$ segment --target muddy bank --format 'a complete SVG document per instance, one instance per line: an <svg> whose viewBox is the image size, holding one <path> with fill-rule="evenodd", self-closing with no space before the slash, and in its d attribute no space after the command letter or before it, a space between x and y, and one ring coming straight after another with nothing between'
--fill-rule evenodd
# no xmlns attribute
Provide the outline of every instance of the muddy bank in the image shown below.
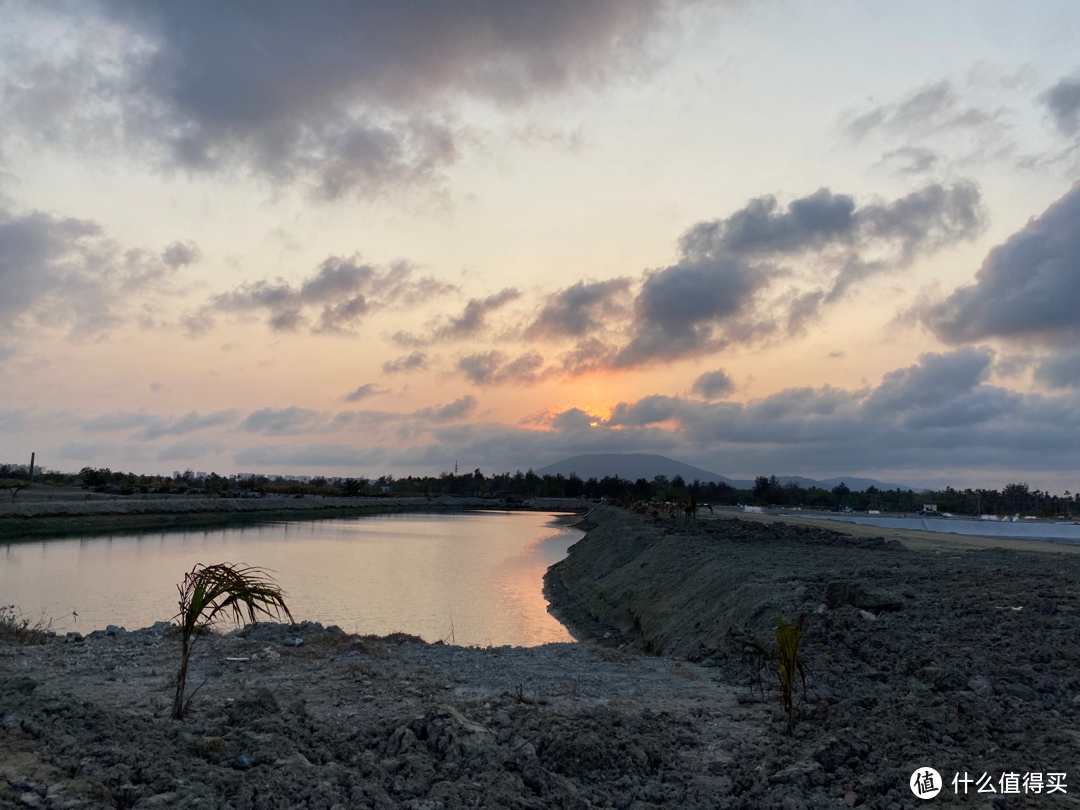
<svg viewBox="0 0 1080 810"><path fill-rule="evenodd" d="M586 507L581 501L568 499L533 499L522 504L507 505L496 499L450 497L416 498L273 497L250 499L239 499L132 496L82 498L19 495L21 499L4 500L0 505L0 542L82 535L117 534L239 526L267 522L345 518L399 512L427 512L519 509L538 511L583 511Z"/></svg>
<svg viewBox="0 0 1080 810"><path fill-rule="evenodd" d="M768 647L776 617L808 616L803 644L809 689L798 716L804 739L785 742L782 725L772 728L775 749L761 760L733 749L733 758L749 772L739 797L763 802L773 788L772 775L794 767L802 799L824 800L837 780L851 785L859 802L884 810L913 798L906 781L915 768L927 764L951 778L956 771L984 773L1077 771L1080 736L1080 557L1071 553L1019 552L1009 549L912 551L898 540L844 534L829 528L772 521L666 519L661 521L607 508L578 525L589 532L544 580L553 612L579 637L626 652L669 655L712 668L725 684L747 683L748 669L734 636L752 636ZM1048 796L997 795L1000 806L1051 801Z"/></svg>

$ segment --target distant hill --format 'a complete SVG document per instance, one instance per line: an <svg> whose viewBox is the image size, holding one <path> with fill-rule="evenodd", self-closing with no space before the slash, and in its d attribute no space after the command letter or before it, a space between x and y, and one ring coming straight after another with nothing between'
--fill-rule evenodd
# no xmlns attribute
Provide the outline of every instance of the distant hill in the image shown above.
<svg viewBox="0 0 1080 810"><path fill-rule="evenodd" d="M640 478L652 479L658 475L665 475L669 480L679 474L688 484L696 479L705 482L725 483L739 489L753 488L753 479L731 479L719 474L659 455L637 453L633 454L590 454L575 456L533 471L540 475L562 475L568 477L572 472L585 479L616 475L623 479L636 480ZM907 489L919 491L923 488L878 481L874 479L857 477L841 477L818 480L797 476L778 476L781 483L796 482L805 489L815 486L825 489L831 489L843 482L853 491L862 491L872 485L882 490Z"/></svg>
<svg viewBox="0 0 1080 810"><path fill-rule="evenodd" d="M736 481L712 472L662 456L638 453L634 454L589 454L572 457L534 471L539 475L552 475L561 474L565 476L575 473L583 479L593 478L601 479L606 476L616 475L623 479L636 480L640 478L652 479L659 474L671 479L680 474L688 484L696 479L705 482L725 483L740 488L753 485L753 481Z"/></svg>

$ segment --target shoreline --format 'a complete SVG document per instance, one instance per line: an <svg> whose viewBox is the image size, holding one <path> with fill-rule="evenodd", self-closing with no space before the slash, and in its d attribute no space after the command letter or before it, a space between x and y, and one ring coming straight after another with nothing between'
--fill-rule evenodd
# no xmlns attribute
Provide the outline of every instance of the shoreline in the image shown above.
<svg viewBox="0 0 1080 810"><path fill-rule="evenodd" d="M152 499L65 501L38 500L0 505L0 544L94 535L119 535L226 528L274 522L337 519L409 512L522 511L570 512L585 509L583 502L566 499L533 499L522 504L508 504L490 499L441 496L436 498L314 498L208 499Z"/></svg>

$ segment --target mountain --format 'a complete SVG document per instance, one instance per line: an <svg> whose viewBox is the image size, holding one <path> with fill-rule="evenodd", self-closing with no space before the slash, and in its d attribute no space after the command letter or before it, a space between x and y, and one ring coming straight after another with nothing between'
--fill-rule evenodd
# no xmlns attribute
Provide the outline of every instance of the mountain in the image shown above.
<svg viewBox="0 0 1080 810"><path fill-rule="evenodd" d="M562 475L567 477L573 472L583 479L595 478L600 479L606 476L616 475L623 479L636 480L641 477L651 480L659 474L671 479L679 474L688 484L696 479L705 482L725 483L739 489L753 488L753 479L734 479L662 456L638 453L634 454L590 454L575 456L533 471L539 475ZM819 480L798 476L778 476L780 483L796 482L803 488L818 487L830 490L842 482L852 491L862 491L873 485L881 490L907 490L922 491L919 487L883 482L874 479L850 476Z"/></svg>
<svg viewBox="0 0 1080 810"><path fill-rule="evenodd" d="M688 484L696 479L705 482L725 483L738 488L752 487L753 481L736 481L712 472L662 456L638 453L634 454L591 454L575 456L533 471L539 475L552 475L561 474L568 477L573 472L583 479L595 478L600 479L606 476L616 475L623 479L636 480L641 477L651 480L659 474L671 479L680 474Z"/></svg>

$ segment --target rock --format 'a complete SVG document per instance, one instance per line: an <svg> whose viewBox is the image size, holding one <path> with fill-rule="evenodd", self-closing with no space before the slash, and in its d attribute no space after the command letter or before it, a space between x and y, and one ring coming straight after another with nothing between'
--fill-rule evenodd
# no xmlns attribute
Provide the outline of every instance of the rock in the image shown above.
<svg viewBox="0 0 1080 810"><path fill-rule="evenodd" d="M65 640L69 643L79 643L83 642L83 635L77 632L68 632L65 636Z"/></svg>
<svg viewBox="0 0 1080 810"><path fill-rule="evenodd" d="M106 629L106 635L111 637L115 637L120 635L126 633L126 628L120 626L114 625L108 625Z"/></svg>
<svg viewBox="0 0 1080 810"><path fill-rule="evenodd" d="M843 796L843 800L844 804L848 807L853 807L858 799L857 794L853 791L846 791Z"/></svg>
<svg viewBox="0 0 1080 810"><path fill-rule="evenodd" d="M865 610L860 609L860 615L865 619L870 621L874 621L878 618L876 615Z"/></svg>
<svg viewBox="0 0 1080 810"><path fill-rule="evenodd" d="M979 694L991 694L993 690L989 680L983 676L972 676L967 683L968 689Z"/></svg>
<svg viewBox="0 0 1080 810"><path fill-rule="evenodd" d="M902 605L899 599L894 595L879 591L872 590L864 584L859 582L850 581L829 583L826 590L826 602L831 610L845 604L867 611L897 611L901 609Z"/></svg>
<svg viewBox="0 0 1080 810"><path fill-rule="evenodd" d="M1080 706L1080 694L1078 694L1072 698L1072 704L1075 705Z"/></svg>

